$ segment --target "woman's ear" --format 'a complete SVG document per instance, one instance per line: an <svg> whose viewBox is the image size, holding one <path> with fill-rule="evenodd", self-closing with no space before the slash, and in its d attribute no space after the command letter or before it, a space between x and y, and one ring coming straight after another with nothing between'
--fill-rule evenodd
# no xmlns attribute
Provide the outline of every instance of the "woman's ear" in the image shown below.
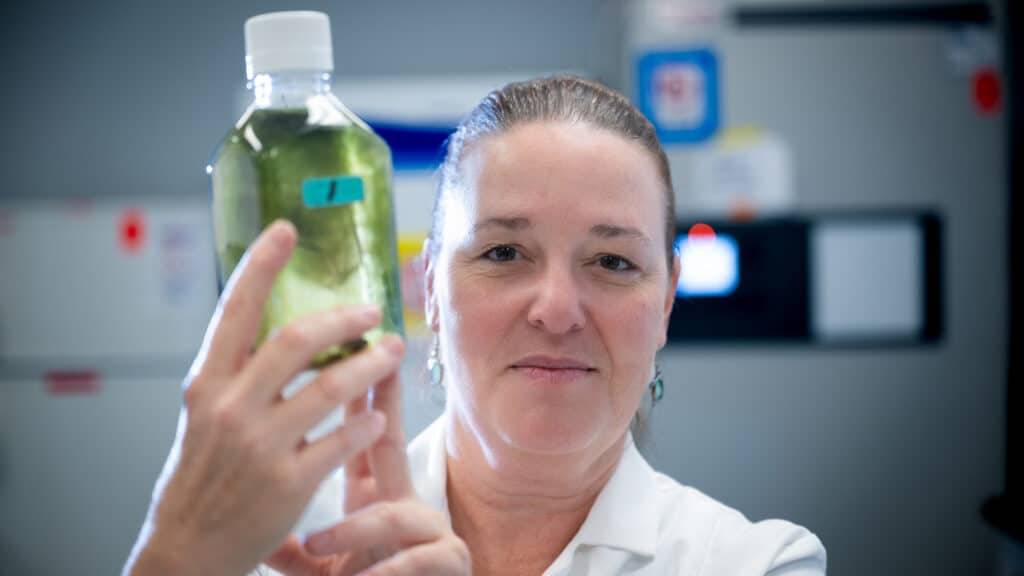
<svg viewBox="0 0 1024 576"><path fill-rule="evenodd" d="M676 289L681 271L681 263L678 252L675 252L673 258L673 266L669 276L670 283L667 289L664 305L664 315L663 326L658 348L661 349L666 344L667 338L667 331L672 310L674 305L676 294Z"/></svg>
<svg viewBox="0 0 1024 576"><path fill-rule="evenodd" d="M428 236L423 243L420 259L423 266L424 306L425 321L428 327L436 334L439 330L439 310L437 305L436 294L434 287L435 271L435 263L432 257L432 245L431 240Z"/></svg>

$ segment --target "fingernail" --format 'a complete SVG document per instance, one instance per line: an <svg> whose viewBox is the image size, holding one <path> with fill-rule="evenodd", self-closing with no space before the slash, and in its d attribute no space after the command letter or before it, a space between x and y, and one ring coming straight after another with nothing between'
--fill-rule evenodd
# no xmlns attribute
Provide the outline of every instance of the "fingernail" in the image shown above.
<svg viewBox="0 0 1024 576"><path fill-rule="evenodd" d="M404 345L400 337L388 334L382 337L378 343L388 351L392 356L399 357L402 355L404 349Z"/></svg>
<svg viewBox="0 0 1024 576"><path fill-rule="evenodd" d="M283 242L286 234L288 233L289 229L294 230L294 225L289 221L285 219L276 219L268 228L268 234L275 244Z"/></svg>
<svg viewBox="0 0 1024 576"><path fill-rule="evenodd" d="M378 436L383 433L386 425L386 417L382 412L376 411L369 412L367 417L369 420L368 426L371 436Z"/></svg>

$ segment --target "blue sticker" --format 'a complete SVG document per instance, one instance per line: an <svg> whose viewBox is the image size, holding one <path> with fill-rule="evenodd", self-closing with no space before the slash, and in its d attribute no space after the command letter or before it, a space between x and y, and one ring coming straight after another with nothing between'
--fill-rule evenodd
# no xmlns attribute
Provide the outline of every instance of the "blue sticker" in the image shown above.
<svg viewBox="0 0 1024 576"><path fill-rule="evenodd" d="M719 95L717 58L714 52L707 48L646 53L637 60L637 107L653 124L660 140L665 144L680 143L698 143L706 141L717 132L719 125Z"/></svg>
<svg viewBox="0 0 1024 576"><path fill-rule="evenodd" d="M357 176L337 176L325 178L312 178L304 180L302 186L303 203L310 208L320 208L336 206L362 201L364 197L364 186L362 178Z"/></svg>

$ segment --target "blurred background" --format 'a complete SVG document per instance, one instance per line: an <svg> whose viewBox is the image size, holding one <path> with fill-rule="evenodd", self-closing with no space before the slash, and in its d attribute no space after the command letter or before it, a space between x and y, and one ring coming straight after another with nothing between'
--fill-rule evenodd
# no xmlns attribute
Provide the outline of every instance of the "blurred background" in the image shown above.
<svg viewBox="0 0 1024 576"><path fill-rule="evenodd" d="M1011 305L1013 215L1021 210L1010 191L1021 187L1019 108L1011 94L1020 78L1020 9L1010 1L936 2L718 0L308 1L302 4L249 0L159 2L16 0L0 4L3 134L0 188L0 574L111 574L119 571L134 541L175 428L184 377L218 296L206 168L216 147L251 99L245 85L243 21L260 12L299 8L325 11L333 24L336 95L389 138L395 155L395 192L403 258L411 258L427 230L440 142L480 97L508 81L565 71L596 79L628 94L656 125L673 167L684 269L667 348L659 355L666 395L651 413L643 449L655 467L747 514L753 520L778 516L805 525L826 543L830 574L1022 574L1013 438L1012 347L1020 352ZM402 368L410 437L441 412L425 391L422 372L429 340L420 322L416 294L406 294L410 352Z"/></svg>

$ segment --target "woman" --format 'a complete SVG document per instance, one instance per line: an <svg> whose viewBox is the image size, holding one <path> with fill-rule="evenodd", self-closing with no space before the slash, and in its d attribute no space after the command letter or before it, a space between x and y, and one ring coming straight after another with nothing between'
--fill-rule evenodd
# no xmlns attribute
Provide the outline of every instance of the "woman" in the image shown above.
<svg viewBox="0 0 1024 576"><path fill-rule="evenodd" d="M652 470L636 450L629 428L651 385L655 352L663 346L680 266L674 251L674 207L668 164L651 125L621 96L591 81L562 77L509 85L481 101L451 139L436 200L432 233L424 249L428 325L436 336L431 378L448 390L445 414L404 450L396 374L403 344L393 337L325 370L296 396L281 401L280 390L318 351L361 334L379 320L379 310L347 308L291 324L250 356L248 352L269 287L295 244L295 231L286 223L275 223L259 238L229 285L192 373L177 446L157 487L153 508L129 565L133 574L178 573L244 574L262 560L282 574L556 574L824 574L826 553L817 538L805 529L776 519L752 524L739 513ZM300 542L285 536L321 480L343 463L345 520ZM332 435L307 445L302 434L339 403L346 405L346 424Z"/></svg>

